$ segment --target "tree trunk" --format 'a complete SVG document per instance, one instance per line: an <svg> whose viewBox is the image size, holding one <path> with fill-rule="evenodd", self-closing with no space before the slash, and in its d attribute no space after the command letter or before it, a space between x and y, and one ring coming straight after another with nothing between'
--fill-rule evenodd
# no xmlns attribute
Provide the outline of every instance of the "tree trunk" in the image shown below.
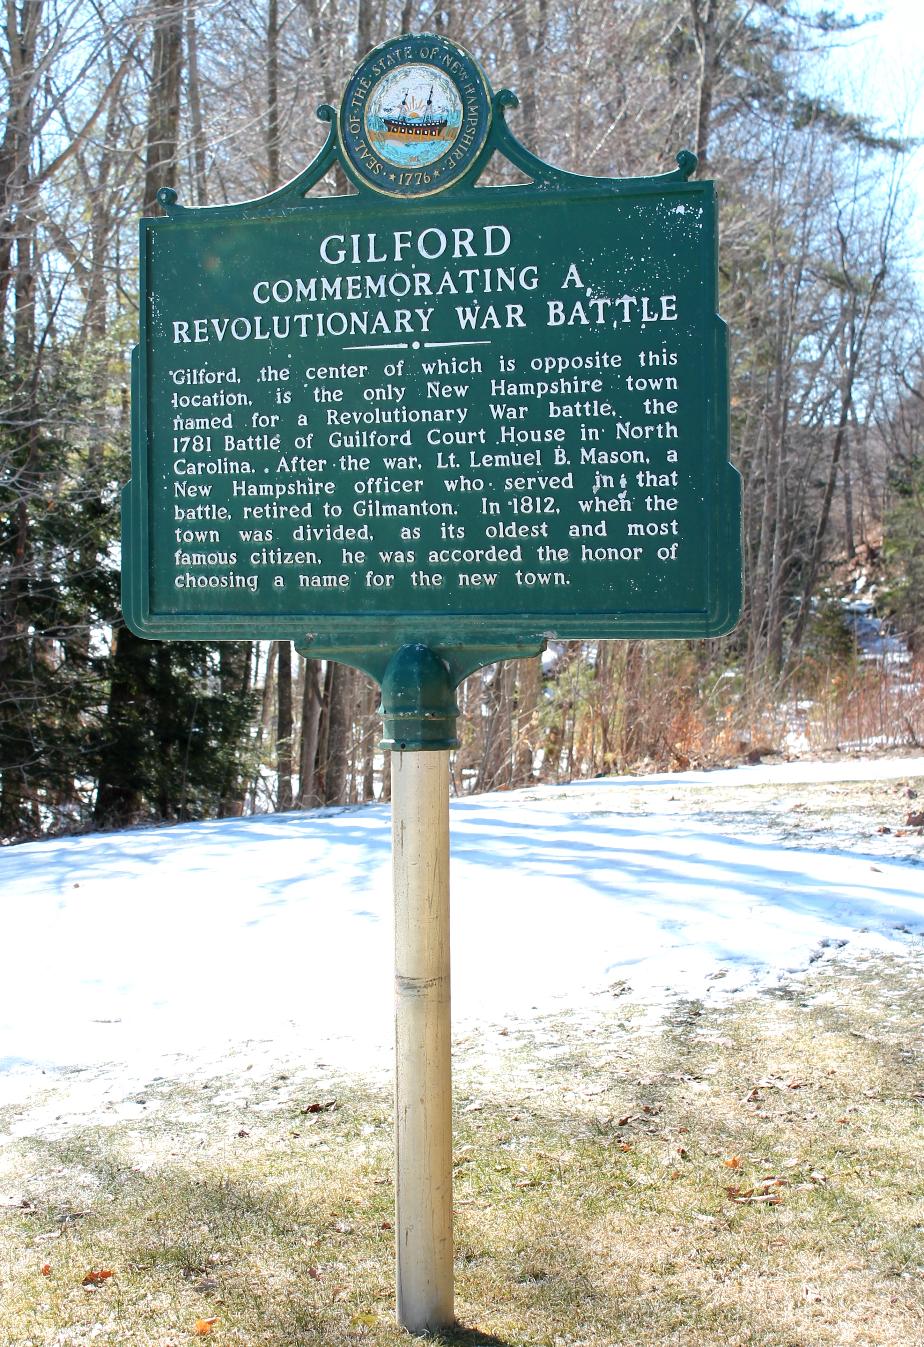
<svg viewBox="0 0 924 1347"><path fill-rule="evenodd" d="M183 0L160 0L155 12L152 54L152 72L148 108L148 122L143 204L143 214L158 215L157 192L162 187L172 185L166 180L175 173L180 119L180 97L182 54Z"/></svg>
<svg viewBox="0 0 924 1347"><path fill-rule="evenodd" d="M516 714L514 726L515 741L513 747L514 770L513 775L513 785L528 785L534 778L534 756L537 744L537 724L539 697L541 686L541 660L537 657L517 660L516 665Z"/></svg>
<svg viewBox="0 0 924 1347"><path fill-rule="evenodd" d="M207 203L206 141L203 124L201 88L198 61L198 40L195 15L196 0L187 0L185 24L186 39L187 95L189 109L193 167L192 177L195 185L196 204L201 207Z"/></svg>
<svg viewBox="0 0 924 1347"><path fill-rule="evenodd" d="M349 799L349 762L352 734L353 690L354 672L351 668L329 661L327 667L319 744L317 780L320 799L323 804L346 804Z"/></svg>
<svg viewBox="0 0 924 1347"><path fill-rule="evenodd" d="M253 646L250 642L225 642L220 645L219 661L222 696L230 700L249 700ZM220 817L237 817L242 815L246 796L246 783L239 756L229 756L225 778L219 798L218 810Z"/></svg>
<svg viewBox="0 0 924 1347"><path fill-rule="evenodd" d="M35 151L36 48L42 17L42 0L23 0L18 16L14 4L7 5L8 72L9 100L3 144L0 150L3 198L0 231L0 317L2 321L12 282L13 322L12 378L4 418L11 426L7 473L15 485L11 515L10 541L0 608L0 742L4 755L0 801L0 828L5 838L17 835L29 791L29 775L25 765L26 754L9 752L18 739L24 749L23 722L35 719L21 704L30 682L31 646L28 615L24 610L33 563L30 530L30 503L36 489L39 457L37 385L39 372L35 338L35 234L38 193L32 174Z"/></svg>
<svg viewBox="0 0 924 1347"><path fill-rule="evenodd" d="M719 69L719 52L718 23L721 0L689 0L693 30L693 35L699 60L695 130L695 152L698 158L700 172L705 169L708 159L715 85Z"/></svg>
<svg viewBox="0 0 924 1347"><path fill-rule="evenodd" d="M285 640L277 643L277 732L276 736L277 792L276 807L280 812L292 809L292 741L293 719L292 696L291 641Z"/></svg>
<svg viewBox="0 0 924 1347"><path fill-rule="evenodd" d="M280 136L279 113L279 33L278 0L268 0L267 21L266 89L267 93L266 143L267 163L267 191L273 191L280 183Z"/></svg>
<svg viewBox="0 0 924 1347"><path fill-rule="evenodd" d="M511 690L515 675L510 661L501 661L496 666L486 690L485 701L489 709L484 726L484 745L475 786L476 791L495 789L502 785L510 786L512 777L511 742Z"/></svg>
<svg viewBox="0 0 924 1347"><path fill-rule="evenodd" d="M372 0L358 0L356 43L356 57L357 61L364 57L374 44L372 33L374 10Z"/></svg>
<svg viewBox="0 0 924 1347"><path fill-rule="evenodd" d="M809 557L803 576L801 602L793 632L790 650L790 665L798 652L806 630L812 597L820 569L824 539L828 524L841 457L846 441L860 359L871 313L886 277L885 258L869 285L861 316L858 322L856 311L859 297L855 289L850 296L851 312L847 327L848 339L846 362L841 385L839 414L832 447L826 484Z"/></svg>
<svg viewBox="0 0 924 1347"><path fill-rule="evenodd" d="M318 753L319 726L321 710L321 691L318 680L320 664L311 658L305 660L302 706L299 770L298 808L315 807L319 802L315 777L315 766Z"/></svg>
<svg viewBox="0 0 924 1347"><path fill-rule="evenodd" d="M140 763L146 751L147 727L139 703L151 706L152 644L138 639L122 625L114 632L109 697L103 735L104 745L102 759L104 766L99 776L93 818L98 826L116 826L129 824L139 815L142 800Z"/></svg>
<svg viewBox="0 0 924 1347"><path fill-rule="evenodd" d="M538 126L537 80L547 33L548 9L547 0L538 0L538 23L530 24L526 0L519 0L508 10L517 62L517 82L515 86L520 100L522 120L522 138L528 147L535 148Z"/></svg>
<svg viewBox="0 0 924 1347"><path fill-rule="evenodd" d="M114 626L110 692L104 734L108 747L100 768L94 818L111 823L130 821L139 809L141 798L139 783L143 775L141 761L145 751L147 721L157 718L156 686L168 686L169 651L157 656L157 679L152 676L155 643L141 640L118 622ZM179 130L183 0L160 0L153 17L152 72L148 105L147 139L142 209L148 215L160 214L156 194L174 168Z"/></svg>
<svg viewBox="0 0 924 1347"><path fill-rule="evenodd" d="M275 671L278 647L276 642L271 642L268 646L264 671L260 715L256 737L256 758L254 775L251 782L251 811L256 812L257 799L265 748L268 756L272 736L273 710L275 704Z"/></svg>
<svg viewBox="0 0 924 1347"><path fill-rule="evenodd" d="M378 718L376 711L378 699L375 686L371 679L364 677L362 681L362 739L361 743L362 759L362 802L369 802L375 800L374 775L374 764L376 744L379 738L378 727Z"/></svg>

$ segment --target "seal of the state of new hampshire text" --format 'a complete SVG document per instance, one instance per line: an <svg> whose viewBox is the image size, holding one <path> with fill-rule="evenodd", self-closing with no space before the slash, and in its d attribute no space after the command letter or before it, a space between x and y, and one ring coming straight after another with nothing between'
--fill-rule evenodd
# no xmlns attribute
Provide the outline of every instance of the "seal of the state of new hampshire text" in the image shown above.
<svg viewBox="0 0 924 1347"><path fill-rule="evenodd" d="M487 80L477 62L468 52L441 36L415 35L394 39L372 50L355 70L345 91L337 123L342 149L352 174L362 183L387 196L413 198L431 195L458 183L473 166L485 144L491 121L491 95Z"/></svg>

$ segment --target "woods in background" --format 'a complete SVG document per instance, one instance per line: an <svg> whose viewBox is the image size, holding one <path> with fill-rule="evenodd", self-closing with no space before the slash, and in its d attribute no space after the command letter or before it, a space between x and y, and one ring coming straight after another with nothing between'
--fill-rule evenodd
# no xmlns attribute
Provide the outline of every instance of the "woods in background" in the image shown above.
<svg viewBox="0 0 924 1347"><path fill-rule="evenodd" d="M158 213L156 190L170 184L188 204L214 204L260 196L301 171L324 141L315 106L334 102L359 57L398 31L439 32L470 48L493 78L521 98L509 122L524 144L547 161L590 175L648 175L672 168L679 148L695 148L703 175L717 179L721 203L721 305L731 336L732 455L743 476L746 612L736 633L717 642L561 643L543 659L500 664L469 678L460 690L464 741L453 766L459 793L620 770L643 763L675 767L778 746L787 731L823 742L890 734L914 743L924 731L913 678L861 665L837 598L871 592L918 652L924 640L924 377L919 300L908 271L907 209L900 190L907 143L819 92L826 47L850 21L794 15L782 0L588 0L434 5L385 0L111 0L103 7L62 0L5 0L0 158L0 832L6 841L67 829L383 799L389 778L377 750L376 688L359 672L295 656L290 643L144 643L128 633L119 616L119 489L129 476L129 353L137 327L137 216ZM485 181L510 181L511 166L494 162ZM339 175L315 189L343 193Z"/></svg>

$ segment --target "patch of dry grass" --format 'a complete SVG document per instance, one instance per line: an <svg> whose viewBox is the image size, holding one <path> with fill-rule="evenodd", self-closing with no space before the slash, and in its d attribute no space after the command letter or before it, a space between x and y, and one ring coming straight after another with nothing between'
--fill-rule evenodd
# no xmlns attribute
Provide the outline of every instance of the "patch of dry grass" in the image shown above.
<svg viewBox="0 0 924 1347"><path fill-rule="evenodd" d="M657 1030L638 1029L622 999L579 1023L568 1018L480 1034L458 1047L456 1133L456 1302L462 1343L603 1347L910 1347L924 1341L924 1078L920 955L818 966L782 994L735 1002L721 1012L680 1004ZM0 1149L0 1192L10 1204L2 1211L0 1340L9 1347L175 1347L195 1341L195 1322L218 1316L207 1340L219 1347L326 1347L406 1341L394 1324L390 1099L353 1082L323 1087L293 1070L235 1097L226 1080L152 1086L139 1119L55 1136L18 1135ZM87 1272L113 1271L97 1288L81 1285ZM10 1115L18 1133L29 1133L27 1120Z"/></svg>

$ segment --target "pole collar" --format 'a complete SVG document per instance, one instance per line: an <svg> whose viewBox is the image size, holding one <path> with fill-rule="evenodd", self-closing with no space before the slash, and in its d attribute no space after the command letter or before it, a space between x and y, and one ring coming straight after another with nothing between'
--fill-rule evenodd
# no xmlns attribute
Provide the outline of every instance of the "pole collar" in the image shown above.
<svg viewBox="0 0 924 1347"><path fill-rule="evenodd" d="M378 711L384 719L383 736L380 747L394 751L420 751L447 750L457 747L456 720L458 709L454 693L455 682L448 664L424 643L404 644L391 658L381 679L381 704Z"/></svg>

